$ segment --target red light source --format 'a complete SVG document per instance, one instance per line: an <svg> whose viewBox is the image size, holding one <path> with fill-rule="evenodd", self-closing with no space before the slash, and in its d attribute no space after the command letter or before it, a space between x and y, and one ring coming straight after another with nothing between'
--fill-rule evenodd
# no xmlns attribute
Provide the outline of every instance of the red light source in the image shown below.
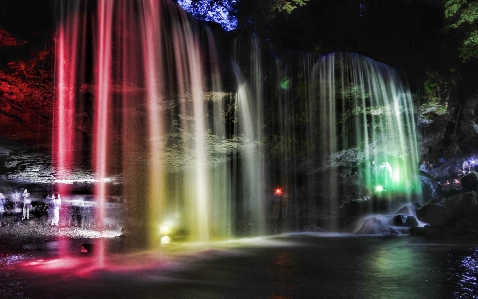
<svg viewBox="0 0 478 299"><path fill-rule="evenodd" d="M283 193L282 188L276 188L274 191L274 195L279 196L281 196Z"/></svg>
<svg viewBox="0 0 478 299"><path fill-rule="evenodd" d="M88 254L92 253L93 246L94 245L86 243L88 244L82 244L80 252L82 253Z"/></svg>

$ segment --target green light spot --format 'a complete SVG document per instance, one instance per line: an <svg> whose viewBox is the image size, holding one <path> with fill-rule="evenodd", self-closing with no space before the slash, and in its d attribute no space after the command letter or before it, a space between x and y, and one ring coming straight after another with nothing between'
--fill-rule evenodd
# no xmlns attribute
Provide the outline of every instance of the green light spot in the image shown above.
<svg viewBox="0 0 478 299"><path fill-rule="evenodd" d="M287 77L286 77L282 79L280 85L282 89L288 89L290 86L290 79Z"/></svg>

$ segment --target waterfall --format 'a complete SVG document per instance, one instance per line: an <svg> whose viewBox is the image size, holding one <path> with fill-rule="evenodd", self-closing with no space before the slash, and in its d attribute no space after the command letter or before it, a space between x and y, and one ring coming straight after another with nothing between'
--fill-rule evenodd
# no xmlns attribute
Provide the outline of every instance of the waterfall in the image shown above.
<svg viewBox="0 0 478 299"><path fill-rule="evenodd" d="M257 142L263 146L266 169L263 189L271 195L275 186L285 187L289 197L289 219L297 229L301 229L301 220L327 219L327 229L339 230L338 210L342 202L353 199L369 198L374 195L384 198L391 209L396 208L394 202L408 203L419 199L421 189L416 173L418 154L412 98L405 75L400 70L355 53L334 53L326 55L278 50L271 46L265 47L258 57L255 50L262 42L254 36L248 44L242 36L237 39L244 45L235 47L238 64L234 72L242 72L238 94L238 98L248 98L248 105L262 103L262 109L255 109L248 121L254 128L263 127L265 131L262 135L251 132L247 136L255 136ZM261 86L261 95L253 94L249 86ZM260 77L252 66L246 67L249 63L253 65L261 64ZM260 122L257 113L263 118Z"/></svg>
<svg viewBox="0 0 478 299"><path fill-rule="evenodd" d="M414 183L413 174L418 161L412 100L404 74L394 68L357 54L337 53L327 55L281 51L262 41L255 35L237 36L231 44L229 37L197 21L169 0L109 0L83 1L60 1L61 12L56 38L56 102L54 111L53 164L58 179L57 187L63 198L69 196L75 183L93 182L97 224L100 231L105 229L106 205L112 196L120 197L124 208L124 224L142 247L155 248L162 243L163 227L179 240L207 242L243 234L265 234L278 227L299 228L303 219L334 218L341 199L369 194L379 183L388 194L401 192L410 198L418 188ZM283 188L288 204L288 213L283 213L281 222L272 222L270 201L275 188ZM354 192L341 179L363 182L363 189ZM328 227L337 230L336 218ZM95 179L80 177L89 172Z"/></svg>
<svg viewBox="0 0 478 299"><path fill-rule="evenodd" d="M63 177L68 178L78 168L91 169L95 179L96 219L101 228L104 224L105 205L113 193L121 195L125 211L126 227L140 236L147 247L158 247L161 227L167 225L189 240L204 242L230 236L230 193L229 166L226 162L228 151L227 147L220 147L217 141L226 138L225 124L219 121L230 94L222 92L215 37L209 28L200 25L170 0L99 1L61 1L61 21L57 33L56 100L53 148L54 166ZM67 184L58 184L64 196L68 196ZM75 178L77 183L83 178Z"/></svg>

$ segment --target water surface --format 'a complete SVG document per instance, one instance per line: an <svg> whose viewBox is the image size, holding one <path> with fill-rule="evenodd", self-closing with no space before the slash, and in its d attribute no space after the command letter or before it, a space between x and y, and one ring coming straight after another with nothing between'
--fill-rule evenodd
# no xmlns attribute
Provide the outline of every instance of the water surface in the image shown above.
<svg viewBox="0 0 478 299"><path fill-rule="evenodd" d="M405 236L397 237L315 234L287 234L280 236L237 240L206 245L177 244L166 247L160 252L128 253L110 254L104 267L97 267L94 257L72 253L67 257L60 257L54 251L38 250L22 255L1 257L0 298L478 298L478 288L476 282L478 275L478 265L477 260L478 240L436 240Z"/></svg>

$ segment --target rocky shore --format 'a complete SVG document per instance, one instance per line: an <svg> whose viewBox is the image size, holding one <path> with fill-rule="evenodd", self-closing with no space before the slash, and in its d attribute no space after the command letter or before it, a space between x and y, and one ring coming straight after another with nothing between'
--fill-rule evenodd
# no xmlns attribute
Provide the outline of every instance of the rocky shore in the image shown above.
<svg viewBox="0 0 478 299"><path fill-rule="evenodd" d="M35 244L63 239L89 239L103 237L116 237L120 235L120 231L111 229L100 232L95 226L87 228L63 225L57 226L52 226L46 223L40 218L25 220L17 224L12 217L4 217L3 225L0 228L0 255L8 255L21 253L25 253L31 250L28 245Z"/></svg>

